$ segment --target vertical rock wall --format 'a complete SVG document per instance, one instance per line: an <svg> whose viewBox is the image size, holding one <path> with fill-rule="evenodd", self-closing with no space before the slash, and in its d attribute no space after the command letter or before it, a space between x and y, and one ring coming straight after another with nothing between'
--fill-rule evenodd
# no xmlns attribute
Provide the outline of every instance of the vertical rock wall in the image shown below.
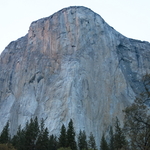
<svg viewBox="0 0 150 150"><path fill-rule="evenodd" d="M18 125L20 124L24 125L27 120L34 116L45 119L45 123L51 132L57 134L62 124L67 125L71 117L77 132L81 129L86 131L87 134L93 131L98 143L103 131L107 131L117 115L122 121L123 117L122 111L124 107L132 103L136 95L145 90L144 89L142 78L145 75L150 73L150 43L129 39L120 34L107 24L100 16L89 9L84 7L69 7L62 10L49 17L41 19L32 23L30 27L27 35L9 44L0 56L0 119L4 121L0 123L0 130L9 119L11 123L11 134L15 133Z"/></svg>

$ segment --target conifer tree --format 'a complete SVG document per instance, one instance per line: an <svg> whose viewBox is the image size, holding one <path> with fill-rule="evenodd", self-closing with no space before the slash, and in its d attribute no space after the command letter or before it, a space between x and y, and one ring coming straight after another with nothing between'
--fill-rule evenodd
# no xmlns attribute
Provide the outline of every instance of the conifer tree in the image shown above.
<svg viewBox="0 0 150 150"><path fill-rule="evenodd" d="M57 137L52 134L51 136L50 134L49 143L49 149L52 150L57 150L58 146L58 144Z"/></svg>
<svg viewBox="0 0 150 150"><path fill-rule="evenodd" d="M43 138L43 146L42 150L48 150L49 148L49 132L47 126L44 130L42 140Z"/></svg>
<svg viewBox="0 0 150 150"><path fill-rule="evenodd" d="M39 128L38 121L37 117L33 120L31 117L30 122L29 124L27 121L25 129L25 145L26 149L31 150L35 149L35 145L39 132Z"/></svg>
<svg viewBox="0 0 150 150"><path fill-rule="evenodd" d="M0 137L0 142L1 144L5 143L9 143L10 139L9 128L9 122L8 120L2 131Z"/></svg>
<svg viewBox="0 0 150 150"><path fill-rule="evenodd" d="M88 149L87 142L86 135L85 131L81 131L81 129L78 136L78 146L79 150L83 150L83 149L87 150Z"/></svg>
<svg viewBox="0 0 150 150"><path fill-rule="evenodd" d="M109 134L110 136L109 149L112 150L114 150L114 135L113 130L111 125Z"/></svg>
<svg viewBox="0 0 150 150"><path fill-rule="evenodd" d="M48 150L49 138L48 134L49 135L48 129L43 126L45 126L44 121L44 119L42 118L40 126L40 129L38 137L36 143L36 150Z"/></svg>
<svg viewBox="0 0 150 150"><path fill-rule="evenodd" d="M126 141L124 133L121 127L120 128L120 123L117 117L116 119L115 127L114 142L114 146L115 150L119 150L126 146Z"/></svg>
<svg viewBox="0 0 150 150"><path fill-rule="evenodd" d="M72 119L70 119L70 121L68 125L67 134L67 147L69 147L73 150L76 150L77 148L76 142L75 139L75 132Z"/></svg>
<svg viewBox="0 0 150 150"><path fill-rule="evenodd" d="M101 140L100 146L100 150L109 150L109 148L107 142L105 138L105 135L103 133Z"/></svg>
<svg viewBox="0 0 150 150"><path fill-rule="evenodd" d="M14 135L11 141L13 146L18 150L26 150L25 147L25 132L22 128L21 130L21 125L19 125L16 135Z"/></svg>
<svg viewBox="0 0 150 150"><path fill-rule="evenodd" d="M59 148L62 147L66 147L67 145L67 138L66 129L64 125L64 123L61 128L60 135L58 141L59 139L58 143L59 141Z"/></svg>
<svg viewBox="0 0 150 150"><path fill-rule="evenodd" d="M88 149L96 150L97 148L94 136L93 135L91 131L88 142Z"/></svg>

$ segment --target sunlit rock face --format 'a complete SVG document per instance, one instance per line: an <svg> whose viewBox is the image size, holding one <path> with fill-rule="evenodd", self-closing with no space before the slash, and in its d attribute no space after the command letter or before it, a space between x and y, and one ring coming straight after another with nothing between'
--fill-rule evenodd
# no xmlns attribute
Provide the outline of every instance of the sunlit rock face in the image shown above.
<svg viewBox="0 0 150 150"><path fill-rule="evenodd" d="M123 119L122 111L124 107L132 103L136 95L144 91L144 88L142 79L144 75L150 73L150 43L135 40L127 38L116 31L105 22L100 16L89 9L84 7L70 7L61 10L49 17L41 19L32 23L30 27L27 35L17 40L10 43L3 52L0 57L0 121L0 131L5 124L9 120L11 124L11 134L15 133L18 125L24 125L31 117L38 116L39 119L44 118L46 126L49 128L50 133L58 134L63 122L66 126L72 117L77 134L80 129L86 131L87 135L92 132L96 138L98 143L103 131L108 131L110 125L113 123L116 116L121 120Z"/></svg>

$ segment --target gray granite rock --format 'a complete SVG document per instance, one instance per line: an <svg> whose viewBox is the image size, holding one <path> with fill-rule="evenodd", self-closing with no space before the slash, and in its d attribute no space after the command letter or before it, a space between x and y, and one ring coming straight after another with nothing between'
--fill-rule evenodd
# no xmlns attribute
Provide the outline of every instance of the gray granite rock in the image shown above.
<svg viewBox="0 0 150 150"><path fill-rule="evenodd" d="M100 16L89 9L84 7L71 7L63 9L49 17L41 19L32 23L30 27L27 35L17 40L10 43L3 52L0 57L0 120L0 131L8 119L11 123L11 133L14 134L19 124L24 125L27 120L34 116L38 116L39 119L44 118L45 122L51 133L58 134L60 128L63 122L66 126L72 117L77 133L80 129L85 130L88 135L91 131L95 136L98 144L103 131L108 131L110 125L113 123L116 116L122 121L123 117L122 111L124 107L132 103L136 95L145 90L142 81L143 76L150 73L150 43L135 40L127 38L116 31L105 22Z"/></svg>

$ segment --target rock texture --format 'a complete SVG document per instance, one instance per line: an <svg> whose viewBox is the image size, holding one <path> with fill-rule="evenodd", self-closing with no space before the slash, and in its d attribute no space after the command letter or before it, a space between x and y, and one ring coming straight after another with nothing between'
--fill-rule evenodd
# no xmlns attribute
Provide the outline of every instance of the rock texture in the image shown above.
<svg viewBox="0 0 150 150"><path fill-rule="evenodd" d="M9 119L11 123L11 134L15 133L18 125L20 124L24 125L27 120L34 116L45 119L45 124L53 134L58 132L63 122L66 126L72 117L77 132L82 128L88 133L93 132L98 142L103 131L108 130L114 119L117 115L120 119L123 117L122 110L126 106L133 102L135 96L144 90L143 81L143 76L150 73L150 43L135 40L127 38L116 31L105 22L100 16L89 9L84 7L70 7L61 10L49 17L41 19L32 23L30 27L27 35L17 40L10 43L3 52L0 57L0 120L0 130Z"/></svg>

